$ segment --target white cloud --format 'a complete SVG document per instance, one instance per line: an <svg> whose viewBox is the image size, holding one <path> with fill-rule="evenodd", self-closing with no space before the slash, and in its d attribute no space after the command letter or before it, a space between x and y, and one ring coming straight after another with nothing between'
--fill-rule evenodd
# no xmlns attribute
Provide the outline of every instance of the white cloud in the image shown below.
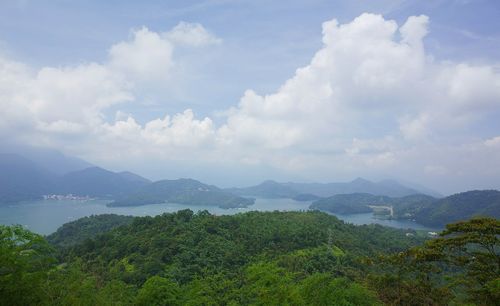
<svg viewBox="0 0 500 306"><path fill-rule="evenodd" d="M211 118L206 118L199 120L195 119L193 111L189 109L181 113L176 115L171 119L168 115L163 119L157 119L149 122L145 125L143 133L144 137L156 144L160 145L186 147L195 147L208 144L209 142L213 141L214 132L214 128Z"/></svg>
<svg viewBox="0 0 500 306"><path fill-rule="evenodd" d="M495 137L485 140L484 143L487 147L495 147L500 148L500 136L496 136L498 137Z"/></svg>
<svg viewBox="0 0 500 306"><path fill-rule="evenodd" d="M133 32L131 41L123 42L114 45L109 49L110 64L111 68L120 72L127 77L137 80L146 81L165 80L169 75L169 71L174 63L172 57L174 46L169 40L163 38L160 34L151 31L145 27Z"/></svg>
<svg viewBox="0 0 500 306"><path fill-rule="evenodd" d="M222 40L211 33L207 30L199 23L193 23L181 22L171 30L163 34L166 39L176 44L190 46L194 46L198 47L208 45L216 44L220 44Z"/></svg>

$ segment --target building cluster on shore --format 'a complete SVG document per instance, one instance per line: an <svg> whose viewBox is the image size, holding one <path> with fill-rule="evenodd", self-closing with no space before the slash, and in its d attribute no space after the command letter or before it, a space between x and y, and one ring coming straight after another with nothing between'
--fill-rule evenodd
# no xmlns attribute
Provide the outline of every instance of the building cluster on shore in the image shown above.
<svg viewBox="0 0 500 306"><path fill-rule="evenodd" d="M78 196L71 194L63 195L55 194L51 194L49 195L43 195L43 199L46 200L73 200L84 201L91 200L92 198L88 196Z"/></svg>

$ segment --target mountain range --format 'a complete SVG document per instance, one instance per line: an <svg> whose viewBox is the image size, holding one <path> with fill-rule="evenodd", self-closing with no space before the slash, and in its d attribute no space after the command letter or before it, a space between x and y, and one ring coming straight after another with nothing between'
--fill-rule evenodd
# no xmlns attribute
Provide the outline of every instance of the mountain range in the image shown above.
<svg viewBox="0 0 500 306"><path fill-rule="evenodd" d="M118 197L122 197L137 190L144 185L151 183L149 180L129 172L121 172L117 173L93 166L85 169L68 172L63 174L46 169L41 165L18 154L4 153L0 155L0 204L41 199L43 195L58 194L72 194L76 196L84 196L113 199Z"/></svg>
<svg viewBox="0 0 500 306"><path fill-rule="evenodd" d="M280 183L269 180L257 185L243 188L231 188L223 189L191 179L163 180L154 182L131 172L113 172L90 164L82 160L65 156L57 152L46 151L35 161L16 153L0 153L0 205L40 199L50 194L82 196L110 200L109 206L134 206L167 202L192 205L218 206L224 208L233 208L246 207L254 203L253 197L266 198L290 198L299 201L313 201L311 208L342 214L372 212L374 206L392 206L391 218L410 219L429 226L438 226L480 215L500 217L500 191L490 190L465 192L442 198L438 194L427 191L427 195L420 189L411 188L394 181L373 182L359 177L351 182L335 183ZM55 170L51 167L60 164Z"/></svg>
<svg viewBox="0 0 500 306"><path fill-rule="evenodd" d="M325 183L292 183L294 182L281 183L270 180L264 182L258 185L242 188L228 188L226 190L232 193L243 196L251 196L263 198L296 198L297 200L306 199L314 199L314 197L327 197L339 194L366 193L374 195L381 195L393 197L400 197L409 195L426 193L436 197L440 197L439 193L426 190L426 192L405 186L394 180L386 180L378 182L374 182L361 178L357 178L349 182Z"/></svg>
<svg viewBox="0 0 500 306"><path fill-rule="evenodd" d="M222 190L214 186L204 184L193 179L163 180L154 182L131 172L114 172L95 166L65 173L55 172L45 168L41 165L18 154L4 153L0 155L0 204L10 204L25 201L42 199L44 195L65 195L70 194L77 196L114 200L109 206L134 206L167 202L172 202L182 204L218 206L224 208L245 207L254 203L253 199L244 198ZM71 160L60 155L53 158L61 158L65 161Z"/></svg>

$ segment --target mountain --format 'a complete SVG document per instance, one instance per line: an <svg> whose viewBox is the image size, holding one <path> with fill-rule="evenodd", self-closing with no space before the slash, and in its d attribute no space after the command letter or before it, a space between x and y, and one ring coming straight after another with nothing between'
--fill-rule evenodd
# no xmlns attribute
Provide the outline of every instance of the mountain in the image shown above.
<svg viewBox="0 0 500 306"><path fill-rule="evenodd" d="M61 178L57 189L57 193L64 194L71 194L83 196L87 196L113 199L125 196L138 190L150 182L150 181L135 174L128 172L116 173L97 167L93 167L82 170L68 173Z"/></svg>
<svg viewBox="0 0 500 306"><path fill-rule="evenodd" d="M0 152L20 155L38 165L38 166L49 170L53 173L59 175L63 175L70 172L81 170L95 166L86 161L76 157L66 155L56 150L45 148L29 146L13 145L5 145L0 148Z"/></svg>
<svg viewBox="0 0 500 306"><path fill-rule="evenodd" d="M487 216L496 218L500 218L500 191L494 190L475 190L456 194L437 200L431 205L425 207L419 210L415 214L415 218L417 222L431 226L441 226L448 223L460 221L468 219L472 217L481 216Z"/></svg>
<svg viewBox="0 0 500 306"><path fill-rule="evenodd" d="M39 166L33 162L17 154L0 154L0 204L13 203L23 201L40 199L42 195L48 193L56 187L57 175Z"/></svg>
<svg viewBox="0 0 500 306"><path fill-rule="evenodd" d="M75 171L62 175L33 161L18 154L8 153L0 153L0 204L5 204L16 203L22 201L37 200L48 194L69 194L105 198L115 198L122 197L135 191L147 184L152 182L131 172L124 172L116 173L97 167L92 167L81 170Z"/></svg>
<svg viewBox="0 0 500 306"><path fill-rule="evenodd" d="M213 186L204 184L198 181L191 179L178 179L176 180L162 180L144 186L134 193L121 199L115 201L109 204L109 206L135 206L160 203L168 202L175 203L193 205L201 205L218 206L224 208L228 208L245 207L253 204L254 200L237 196Z"/></svg>
<svg viewBox="0 0 500 306"><path fill-rule="evenodd" d="M123 178L131 182L137 182L142 183L148 184L152 182L150 180L131 172L127 171L122 171L124 172L118 172L117 174Z"/></svg>
<svg viewBox="0 0 500 306"><path fill-rule="evenodd" d="M271 180L267 180L258 185L244 188L230 188L225 190L229 192L237 195L246 196L252 196L266 198L291 198L301 193L291 187L289 187L284 184L276 182Z"/></svg>
<svg viewBox="0 0 500 306"><path fill-rule="evenodd" d="M320 197L328 197L338 194L367 193L375 195L381 195L393 197L399 197L422 193L417 190L407 187L395 181L390 181L372 182L362 178L358 178L350 182L332 183L295 183L291 182L285 183L280 183L272 181L266 181L258 185L244 188L231 188L226 190L234 194L245 196L253 196L267 198L293 198L300 194L308 194Z"/></svg>

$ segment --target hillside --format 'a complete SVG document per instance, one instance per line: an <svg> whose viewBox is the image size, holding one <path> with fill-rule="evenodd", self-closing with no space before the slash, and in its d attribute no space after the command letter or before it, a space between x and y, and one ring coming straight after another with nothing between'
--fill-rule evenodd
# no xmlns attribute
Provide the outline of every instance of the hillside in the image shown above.
<svg viewBox="0 0 500 306"><path fill-rule="evenodd" d="M133 222L134 217L109 214L104 214L102 215L95 215L78 219L74 221L66 223L55 232L48 236L47 239L51 244L60 248L75 245L82 243L88 239L92 239L117 227L127 225Z"/></svg>
<svg viewBox="0 0 500 306"><path fill-rule="evenodd" d="M442 225L453 222L469 219L476 216L486 216L500 219L500 191L494 190L476 190L455 194L436 201L431 205L422 208L415 213L415 218L417 222L431 226Z"/></svg>
<svg viewBox="0 0 500 306"><path fill-rule="evenodd" d="M367 213L374 210L368 206L385 206L393 208L393 214L392 218L399 219L411 219L417 222L428 226L439 227L444 227L445 224L469 219L476 216L484 216L496 218L500 218L500 192L493 190L486 190L484 191L470 191L449 196L441 199L437 199L426 195L419 194L396 198L387 197L368 194L349 194L337 195L315 201L310 206L311 209L316 209L339 214L344 214Z"/></svg>
<svg viewBox="0 0 500 306"><path fill-rule="evenodd" d="M0 304L7 305L304 305L495 305L497 290L498 239L494 239L500 232L500 223L494 219L477 219L449 225L441 238L426 241L411 232L375 225L356 226L344 223L335 217L318 211L298 212L250 212L242 214L215 216L203 210L195 214L190 209L153 217L91 216L65 225L49 237L52 246L42 237L32 233L20 226L0 226L0 245L3 273L0 273ZM471 247L476 251L457 255L456 247ZM474 264L479 259L480 265Z"/></svg>
<svg viewBox="0 0 500 306"><path fill-rule="evenodd" d="M121 281L130 286L141 287L159 277L173 281L181 297L175 305L228 304L242 305L255 304L283 304L272 301L290 298L293 305L307 305L303 298L308 300L318 292L332 292L329 299L352 286L356 286L363 297L356 305L377 305L375 295L354 280L361 279L364 268L359 260L364 256L401 251L408 247L419 244L423 241L415 237L406 237L403 231L375 225L365 226L355 226L344 223L333 216L318 212L251 212L242 214L215 216L205 212L194 213L188 209L175 213L152 217L137 217L130 225L119 227L85 242L62 250L62 257L65 262L84 261L88 271L94 271L100 278ZM311 280L312 275L324 284L325 290L313 287L310 295L293 293ZM336 277L341 277L344 284L335 290L327 284ZM77 230L66 239L82 240ZM264 290L269 290L268 295L261 296Z"/></svg>
<svg viewBox="0 0 500 306"><path fill-rule="evenodd" d="M135 206L168 202L181 204L194 205L201 205L218 206L222 208L229 208L246 207L253 204L254 200L237 196L213 186L204 184L198 181L191 179L180 179L176 180L162 180L144 186L134 193L121 199L115 201L109 204L109 206Z"/></svg>

